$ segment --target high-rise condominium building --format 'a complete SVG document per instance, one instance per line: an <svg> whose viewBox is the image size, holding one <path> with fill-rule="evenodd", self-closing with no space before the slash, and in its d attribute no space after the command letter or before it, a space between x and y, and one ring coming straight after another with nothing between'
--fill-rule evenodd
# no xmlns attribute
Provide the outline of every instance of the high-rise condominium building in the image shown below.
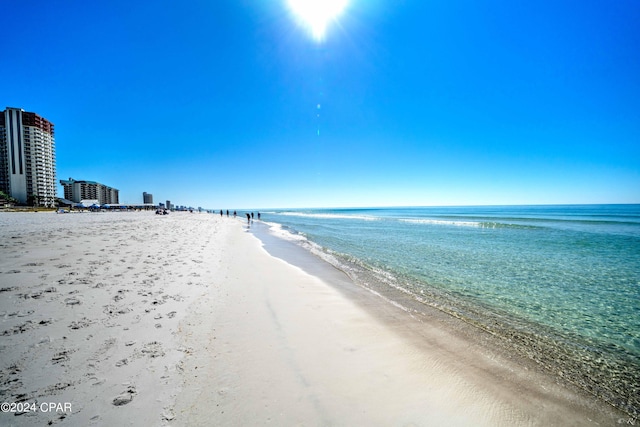
<svg viewBox="0 0 640 427"><path fill-rule="evenodd" d="M143 203L146 204L153 204L153 195L149 193L143 192Z"/></svg>
<svg viewBox="0 0 640 427"><path fill-rule="evenodd" d="M56 173L54 127L52 123L35 113L29 112L16 108L7 107L0 115L0 189L23 204L35 205L51 207L56 205L56 188L55 177Z"/></svg>
<svg viewBox="0 0 640 427"><path fill-rule="evenodd" d="M64 189L64 198L71 201L78 203L84 200L98 200L100 204L119 204L119 190L107 186L93 181L79 181L69 178L69 180L59 180Z"/></svg>

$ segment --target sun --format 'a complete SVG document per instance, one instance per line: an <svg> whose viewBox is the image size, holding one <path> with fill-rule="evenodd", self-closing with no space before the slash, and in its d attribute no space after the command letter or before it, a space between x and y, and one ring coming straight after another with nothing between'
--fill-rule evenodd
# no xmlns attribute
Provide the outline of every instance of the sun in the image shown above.
<svg viewBox="0 0 640 427"><path fill-rule="evenodd" d="M306 27L310 30L312 37L317 41L322 41L325 37L327 26L339 16L347 6L348 0L288 0L288 5L291 10L301 22Z"/></svg>

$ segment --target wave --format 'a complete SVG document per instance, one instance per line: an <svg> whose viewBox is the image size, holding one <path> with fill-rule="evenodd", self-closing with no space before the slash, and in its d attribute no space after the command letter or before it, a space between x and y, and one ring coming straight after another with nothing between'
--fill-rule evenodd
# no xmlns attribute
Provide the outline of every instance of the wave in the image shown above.
<svg viewBox="0 0 640 427"><path fill-rule="evenodd" d="M303 242L308 240L305 234L291 229L288 227L278 223L268 222L264 222L268 226L271 233L284 240L296 242Z"/></svg>
<svg viewBox="0 0 640 427"><path fill-rule="evenodd" d="M400 219L399 221L408 223L432 225L439 225L463 227L486 228L497 229L501 228L524 229L539 229L544 227L522 224L506 223L491 221L463 221L449 220L427 219Z"/></svg>
<svg viewBox="0 0 640 427"><path fill-rule="evenodd" d="M274 215L305 218L324 219L343 219L369 221L396 221L414 224L451 226L462 227L485 228L497 229L498 228L535 229L544 228L540 226L500 222L498 221L477 221L446 219L422 218L398 218L356 214L324 213L290 212L275 212Z"/></svg>
<svg viewBox="0 0 640 427"><path fill-rule="evenodd" d="M482 227L482 222L462 221L443 220L429 219L401 219L398 221L402 222L416 224L441 225L457 226L464 227Z"/></svg>
<svg viewBox="0 0 640 427"><path fill-rule="evenodd" d="M331 219L350 219L370 221L377 221L383 218L373 216L365 215L333 214L335 213L315 213L293 212L278 212L277 215L287 216L304 217L312 218Z"/></svg>
<svg viewBox="0 0 640 427"><path fill-rule="evenodd" d="M307 222L324 222L328 224L332 221L336 221L396 222L429 226L461 227L472 229L493 229L538 230L551 228L593 233L605 233L638 236L640 223L635 221L635 212L625 215L610 211L598 212L571 210L566 211L554 210L539 211L531 209L518 212L507 209L502 212L498 211L478 212L471 210L467 213L463 210L459 212L442 212L432 209L362 209L337 210L325 209L318 210L294 209L288 211L273 211L268 213L281 218L286 223Z"/></svg>

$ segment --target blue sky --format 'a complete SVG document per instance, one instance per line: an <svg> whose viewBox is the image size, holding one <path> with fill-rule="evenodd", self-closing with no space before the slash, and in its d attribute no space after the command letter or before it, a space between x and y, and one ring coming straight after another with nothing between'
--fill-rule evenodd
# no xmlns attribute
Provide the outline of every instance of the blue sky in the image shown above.
<svg viewBox="0 0 640 427"><path fill-rule="evenodd" d="M329 27L325 40L319 44L291 17L285 0L94 1L78 0L26 0L3 3L0 24L5 41L0 65L0 103L38 113L56 124L57 178L95 180L119 189L122 202L142 202L142 191L154 194L154 200L220 209L302 207L584 203L640 203L640 4L637 0L512 2L502 1L351 0L344 14Z"/></svg>

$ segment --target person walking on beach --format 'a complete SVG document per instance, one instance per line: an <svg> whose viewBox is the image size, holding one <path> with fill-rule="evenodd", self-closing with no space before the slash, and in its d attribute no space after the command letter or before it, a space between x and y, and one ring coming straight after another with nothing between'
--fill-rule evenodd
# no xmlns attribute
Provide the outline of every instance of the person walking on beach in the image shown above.
<svg viewBox="0 0 640 427"><path fill-rule="evenodd" d="M223 212L221 209L220 211L220 215L222 218L223 214Z"/></svg>
<svg viewBox="0 0 640 427"><path fill-rule="evenodd" d="M226 210L226 216L229 217L229 210Z"/></svg>
<svg viewBox="0 0 640 427"><path fill-rule="evenodd" d="M257 212L258 220L262 219L261 218L261 215L259 211L258 214Z"/></svg>
<svg viewBox="0 0 640 427"><path fill-rule="evenodd" d="M255 218L254 217L254 213L252 211L251 213L251 219Z"/></svg>

